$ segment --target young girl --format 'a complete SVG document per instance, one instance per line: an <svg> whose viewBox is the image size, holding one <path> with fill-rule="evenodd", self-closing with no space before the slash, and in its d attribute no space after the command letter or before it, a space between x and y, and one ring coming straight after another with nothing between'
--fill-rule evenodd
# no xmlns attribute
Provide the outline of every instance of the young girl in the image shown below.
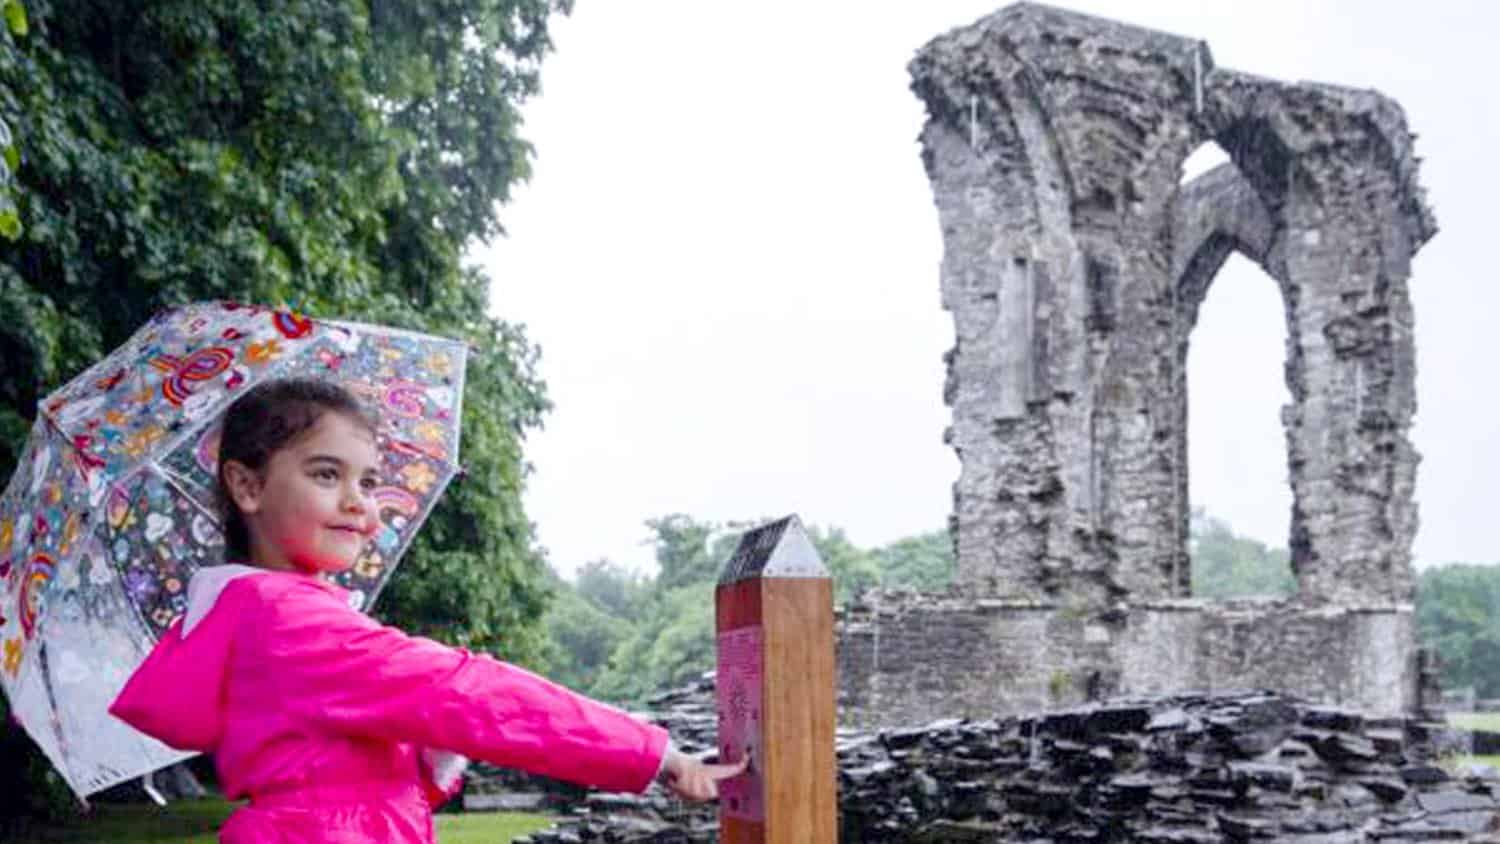
<svg viewBox="0 0 1500 844"><path fill-rule="evenodd" d="M405 635L350 608L343 593L323 577L349 568L378 524L370 493L379 483L374 423L349 394L336 386L313 380L281 380L259 385L230 406L221 437L219 476L230 559L245 561L201 569L190 582L188 607L121 691L110 712L176 748L213 753L224 791L230 799L250 798L221 829L221 842L434 842L431 809L456 793L463 756L609 790L643 791L658 776L684 798L714 798L719 780L742 772L742 765L707 765L672 749L665 731L495 659Z"/></svg>

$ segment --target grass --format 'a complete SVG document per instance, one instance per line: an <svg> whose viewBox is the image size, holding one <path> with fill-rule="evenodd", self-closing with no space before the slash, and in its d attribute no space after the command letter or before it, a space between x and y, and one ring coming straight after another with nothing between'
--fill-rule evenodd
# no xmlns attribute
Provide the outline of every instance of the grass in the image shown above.
<svg viewBox="0 0 1500 844"><path fill-rule="evenodd" d="M160 809L152 805L124 804L97 805L90 816L61 825L23 831L13 844L105 844L216 844L218 828L237 804L215 799L178 801ZM510 813L472 813L437 815L438 841L442 844L508 844L513 838L547 827L552 821L544 816Z"/></svg>
<svg viewBox="0 0 1500 844"><path fill-rule="evenodd" d="M1464 729L1500 732L1500 712L1478 712L1476 713L1447 713L1447 721L1452 725Z"/></svg>
<svg viewBox="0 0 1500 844"><path fill-rule="evenodd" d="M1500 732L1500 712L1481 712L1477 713L1447 713L1447 723L1462 729ZM1463 755L1454 757L1455 765L1482 764L1500 770L1500 755Z"/></svg>
<svg viewBox="0 0 1500 844"><path fill-rule="evenodd" d="M508 844L513 838L543 829L551 825L552 819L543 816L513 813L468 813L441 815L437 816L438 839L441 844Z"/></svg>

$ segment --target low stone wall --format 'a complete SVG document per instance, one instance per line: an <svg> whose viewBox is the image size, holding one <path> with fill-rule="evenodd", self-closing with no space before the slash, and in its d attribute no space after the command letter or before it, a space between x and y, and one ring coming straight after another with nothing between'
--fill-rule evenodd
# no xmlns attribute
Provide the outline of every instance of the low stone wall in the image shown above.
<svg viewBox="0 0 1500 844"><path fill-rule="evenodd" d="M1209 692L1251 688L1271 689L1308 700L1388 714L1414 709L1416 680L1412 649L1414 617L1410 605L1355 607L1308 607L1289 602L1258 600L1219 602L1189 600L1120 605L1101 613L1062 605L970 596L885 593L840 611L838 653L841 723L862 727L917 723L943 717L984 717L1034 711L1109 697L1171 694L1189 690Z"/></svg>
<svg viewBox="0 0 1500 844"><path fill-rule="evenodd" d="M1500 782L1489 772L1456 777L1435 762L1447 732L1405 717L1371 717L1353 710L1316 706L1275 694L1250 693L1235 695L1180 695L1141 701L1113 701L1022 717L941 720L919 726L870 732L842 729L838 736L840 839L844 844L946 842L1064 841L1207 842L1256 839L1334 844L1342 842L1451 840L1500 842ZM717 812L712 804L682 804L655 787L645 796L593 794L573 808L580 816L520 840L532 844L597 841L625 844L716 842ZM658 719L690 748L714 745L713 685L707 680L661 699Z"/></svg>

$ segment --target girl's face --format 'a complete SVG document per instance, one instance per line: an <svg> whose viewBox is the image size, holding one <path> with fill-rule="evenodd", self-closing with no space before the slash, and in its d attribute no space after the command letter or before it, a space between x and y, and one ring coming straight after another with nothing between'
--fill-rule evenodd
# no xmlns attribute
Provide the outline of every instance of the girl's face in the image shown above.
<svg viewBox="0 0 1500 844"><path fill-rule="evenodd" d="M317 573L343 571L351 567L379 523L372 492L378 486L379 458L372 433L340 412L325 412L304 434L271 455L259 476L236 463L226 467L226 479L247 525L253 561L263 567Z"/></svg>

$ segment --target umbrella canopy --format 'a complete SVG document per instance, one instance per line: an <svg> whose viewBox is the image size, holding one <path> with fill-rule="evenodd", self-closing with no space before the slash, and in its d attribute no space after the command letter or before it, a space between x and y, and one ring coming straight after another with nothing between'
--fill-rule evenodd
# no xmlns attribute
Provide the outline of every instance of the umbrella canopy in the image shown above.
<svg viewBox="0 0 1500 844"><path fill-rule="evenodd" d="M381 418L377 439L383 463L377 499L382 525L350 570L337 576L356 608L367 609L456 470L466 344L389 328L311 319L288 311L226 303L202 303L161 312L118 349L41 402L33 428L0 505L0 681L14 715L80 797L190 756L165 746L107 715L107 706L154 642L185 610L187 581L199 567L224 562L216 482L218 438L222 414L237 396L265 380L296 376L333 380L363 400Z"/></svg>

